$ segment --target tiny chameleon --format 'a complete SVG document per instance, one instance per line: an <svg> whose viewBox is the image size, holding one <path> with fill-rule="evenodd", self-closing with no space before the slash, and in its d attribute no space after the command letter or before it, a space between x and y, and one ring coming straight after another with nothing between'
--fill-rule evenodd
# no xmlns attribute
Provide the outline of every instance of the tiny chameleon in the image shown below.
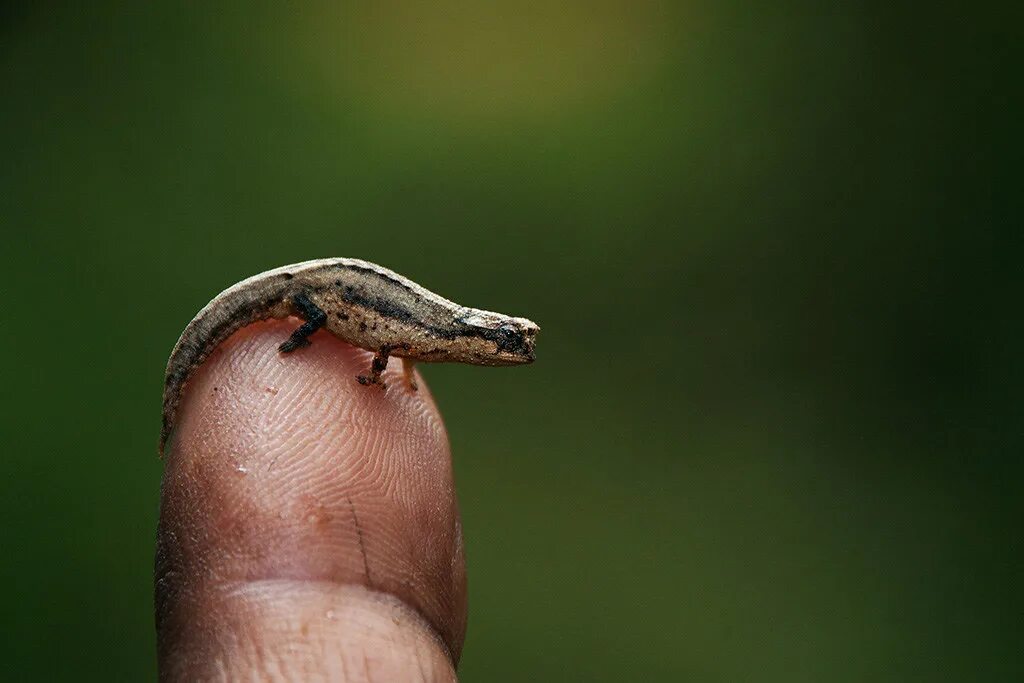
<svg viewBox="0 0 1024 683"><path fill-rule="evenodd" d="M352 345L375 352L368 371L355 377L359 384L386 388L382 376L391 356L402 358L405 378L411 390L416 390L413 368L415 362L455 362L487 366L505 366L531 363L535 359L534 346L539 327L530 320L458 305L381 266L359 259L331 258L303 262L269 270L246 279L221 292L200 311L185 328L171 354L167 365L163 398L163 421L159 444L160 455L173 428L181 393L187 381L218 345L242 327L261 320L296 316L305 321L277 348L285 355L310 344L309 336L321 328Z"/></svg>

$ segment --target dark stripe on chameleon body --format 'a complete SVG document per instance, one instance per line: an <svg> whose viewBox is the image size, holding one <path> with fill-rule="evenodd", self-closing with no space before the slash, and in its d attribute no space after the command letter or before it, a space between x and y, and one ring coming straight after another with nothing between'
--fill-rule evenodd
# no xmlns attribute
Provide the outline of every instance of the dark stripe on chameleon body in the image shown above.
<svg viewBox="0 0 1024 683"><path fill-rule="evenodd" d="M373 311L385 317L409 323L414 322L425 331L437 338L449 340L459 337L474 337L494 342L500 350L518 354L528 354L528 345L523 335L519 334L512 338L500 329L492 329L463 325L462 327L444 328L419 320L413 312L391 300L371 296L351 285L344 285L339 279L334 282L342 291L342 299L347 302ZM371 275L382 281L399 287L413 294L417 302L422 298L407 282L372 268L352 264L336 263L327 267L338 270L348 270Z"/></svg>
<svg viewBox="0 0 1024 683"><path fill-rule="evenodd" d="M383 316L406 322L415 321L416 317L412 312L390 300L370 296L352 287L345 287L342 291L342 299L346 302L372 310Z"/></svg>
<svg viewBox="0 0 1024 683"><path fill-rule="evenodd" d="M384 317L407 323L413 323L433 336L445 339L453 339L459 336L476 336L474 331L468 328L460 330L448 329L429 324L421 320L411 311L389 299L383 299L369 295L350 285L346 285L341 288L341 298L347 303L370 310Z"/></svg>

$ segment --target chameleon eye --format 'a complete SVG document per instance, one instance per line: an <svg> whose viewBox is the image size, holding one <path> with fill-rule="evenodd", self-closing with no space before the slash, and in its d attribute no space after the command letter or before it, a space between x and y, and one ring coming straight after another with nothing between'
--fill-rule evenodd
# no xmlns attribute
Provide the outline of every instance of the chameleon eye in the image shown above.
<svg viewBox="0 0 1024 683"><path fill-rule="evenodd" d="M498 346L506 350L512 350L520 344L521 339L519 331L514 327L507 325L502 325L497 330Z"/></svg>

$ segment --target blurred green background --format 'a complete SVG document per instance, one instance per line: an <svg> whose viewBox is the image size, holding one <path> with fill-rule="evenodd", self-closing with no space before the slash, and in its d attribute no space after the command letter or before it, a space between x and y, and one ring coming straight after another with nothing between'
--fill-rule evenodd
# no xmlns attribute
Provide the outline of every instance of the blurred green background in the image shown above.
<svg viewBox="0 0 1024 683"><path fill-rule="evenodd" d="M1010 680L1024 676L1021 585L1020 218L1002 203L1019 189L1001 153L1016 122L1007 102L1012 71L997 46L1020 23L919 4L605 2L441 3L4 3L0 8L0 227L3 233L3 448L0 678L142 680L156 676L150 576L161 464L155 452L164 362L184 323L221 288L265 268L319 256L354 256L380 262L459 302L530 317L542 325L537 364L510 371L436 365L423 370L447 418L455 459L470 571L470 626L461 672L465 681L865 681Z"/></svg>

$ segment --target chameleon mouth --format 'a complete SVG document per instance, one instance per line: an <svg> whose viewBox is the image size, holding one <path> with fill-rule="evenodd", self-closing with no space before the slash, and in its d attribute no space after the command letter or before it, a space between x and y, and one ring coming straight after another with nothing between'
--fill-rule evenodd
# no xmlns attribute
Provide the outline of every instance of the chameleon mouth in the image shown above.
<svg viewBox="0 0 1024 683"><path fill-rule="evenodd" d="M507 346L498 346L494 349L492 358L502 365L519 365L532 363L535 359L535 354L534 345L532 340L524 340L523 343L511 348Z"/></svg>
<svg viewBox="0 0 1024 683"><path fill-rule="evenodd" d="M532 363L536 359L534 338L530 337L526 337L517 354L521 363Z"/></svg>
<svg viewBox="0 0 1024 683"><path fill-rule="evenodd" d="M524 351L524 355L527 363L531 363L536 359L535 350L536 336L539 331L539 327L532 323L525 328L523 335L523 342L522 346Z"/></svg>

